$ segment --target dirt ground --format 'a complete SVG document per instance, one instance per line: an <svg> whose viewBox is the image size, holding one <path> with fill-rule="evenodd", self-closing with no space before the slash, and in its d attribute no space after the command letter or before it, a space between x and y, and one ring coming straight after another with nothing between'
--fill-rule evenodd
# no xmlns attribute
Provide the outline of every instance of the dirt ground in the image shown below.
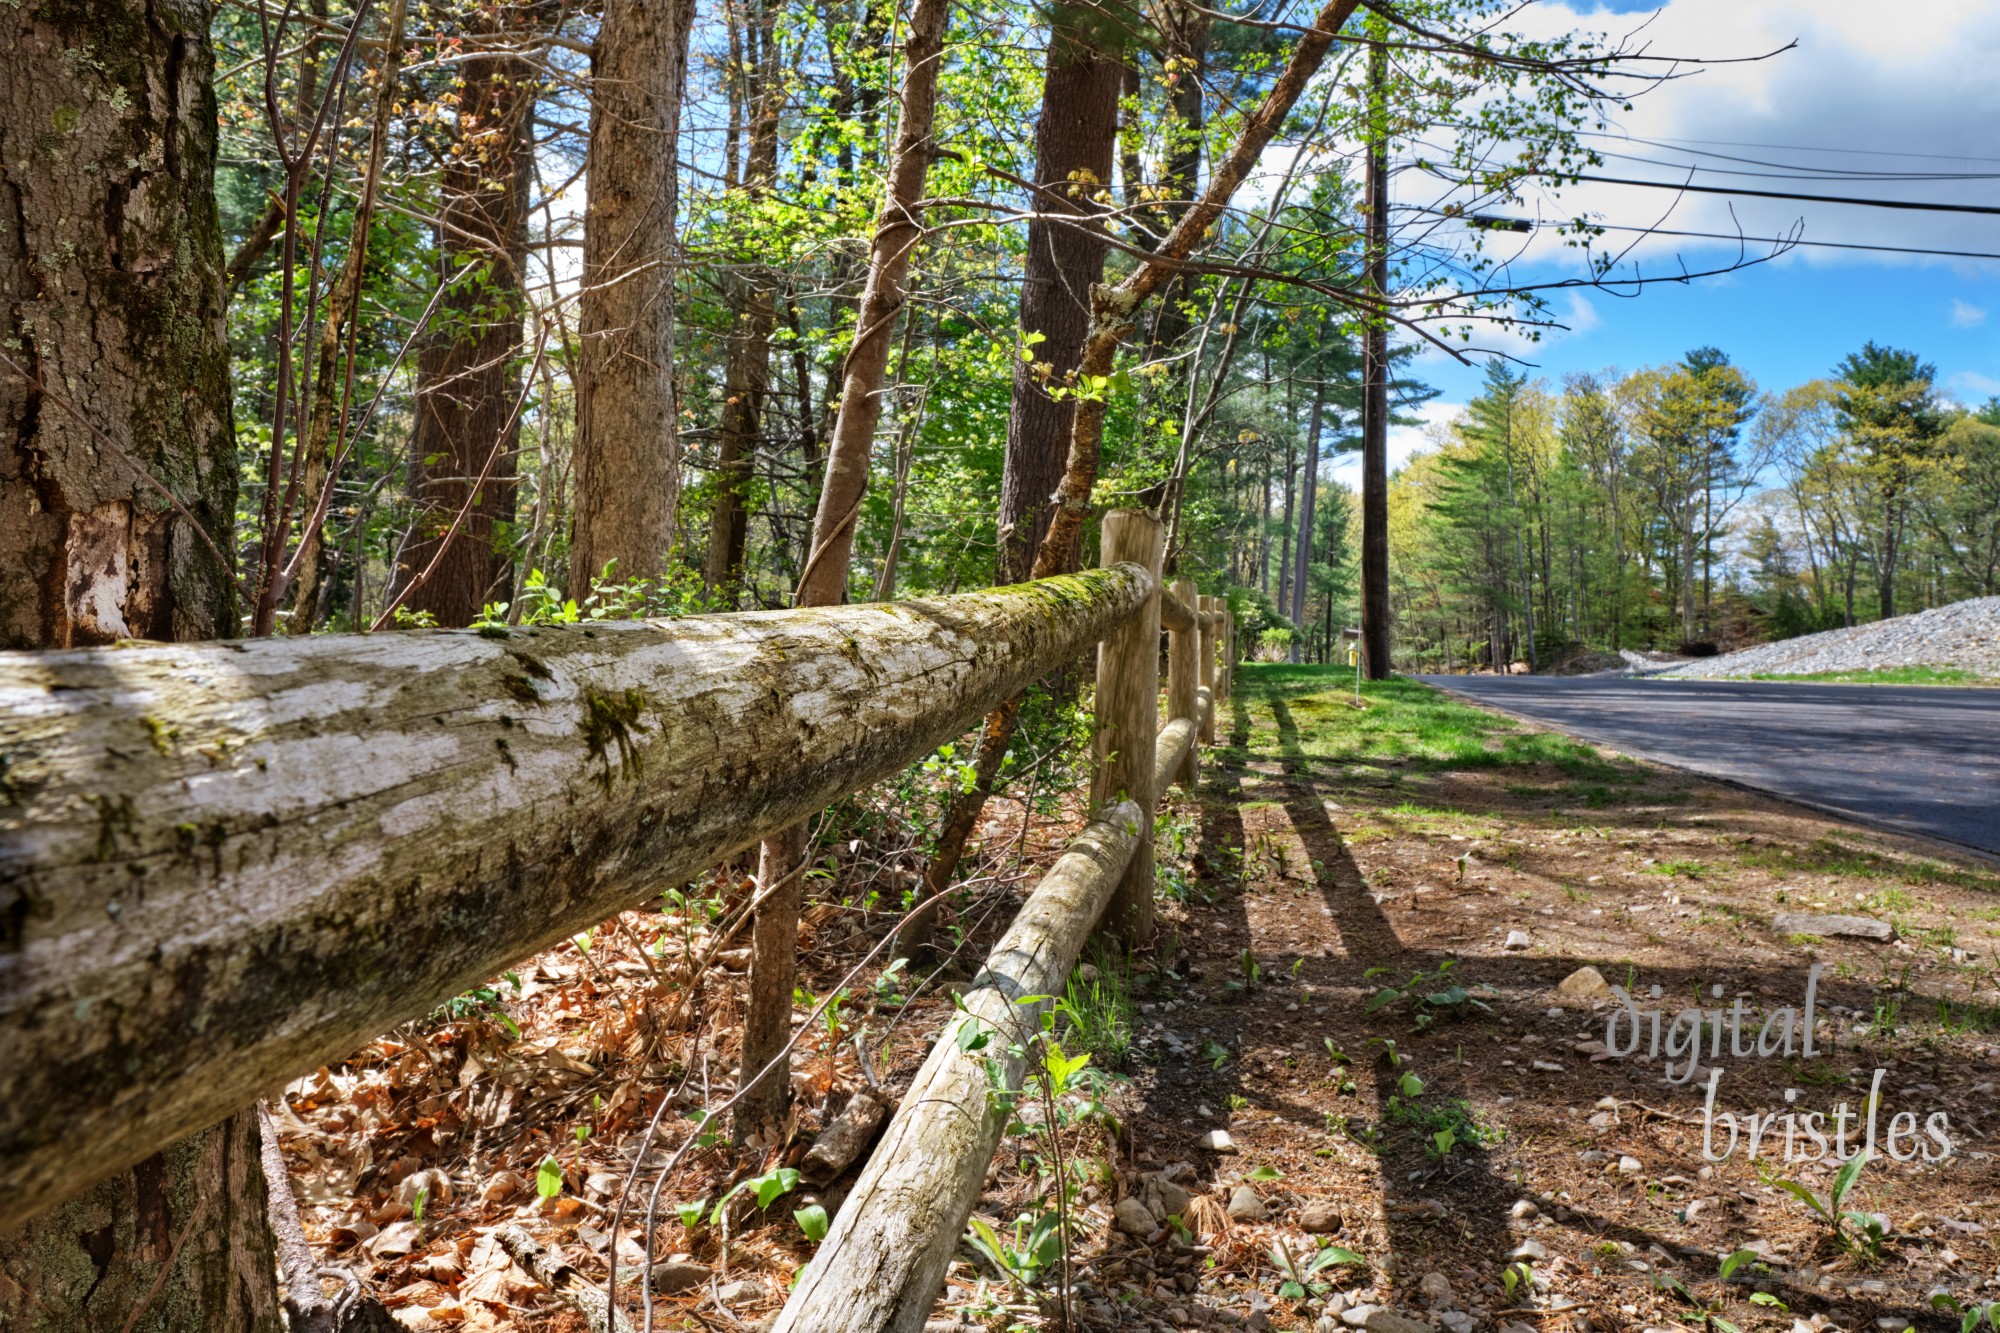
<svg viewBox="0 0 2000 1333"><path fill-rule="evenodd" d="M1928 847L1594 750L1395 682L1350 702L1350 677L1298 668L1244 667L1196 793L1174 793L1160 829L1162 934L1130 974L1129 1053L1102 1091L1108 1116L1077 1114L1058 1140L1079 1193L1070 1308L1085 1328L1648 1329L1950 1327L1930 1296L2000 1300L2000 1173L1995 1170L2000 874ZM737 886L719 880L710 902L635 914L506 978L287 1091L287 1147L313 1239L383 1292L410 1328L582 1328L580 1317L508 1261L494 1234L511 1223L550 1241L593 1283L616 1236L621 1268L683 1252L690 1285L655 1302L654 1328L752 1328L772 1314L812 1245L791 1214L815 1203L837 1210L842 1182L756 1210L740 1193L725 1225L684 1228L673 1209L800 1158L808 1138L855 1088L908 1079L944 1011L937 1001L904 1006L907 975L862 975L833 1028L802 1040L795 1122L766 1141L702 1150L665 1185L650 1252L642 1239L643 1189L729 1066L740 976L691 970ZM1773 1011L1801 1007L1815 961L1816 1057L1718 1054L1685 1084L1668 1081L1665 1059L1605 1049L1612 999L1560 988L1586 964L1649 1010L1742 1009L1739 1035L1753 1046ZM857 895L868 882L894 886L912 863L857 848L811 911L804 990L828 990L886 917ZM1858 1175L1841 1241L1777 1176L1825 1197L1833 1166L1785 1161L1785 1113L1806 1156L1808 1112L1862 1111L1880 1069L1877 1155ZM968 1249L953 1269L935 1326L1053 1327L1059 1305L1050 1273L1032 1291ZM978 1213L1002 1236L1048 1200L1051 1137L1033 1123L1002 1146ZM962 917L971 957L1063 835L1057 820L1022 831L1018 806L999 810L986 839L1023 850ZM1774 933L1770 918L1785 911L1857 914L1893 924L1893 943ZM1715 1110L1733 1112L1746 1140L1719 1163L1703 1158L1708 1068L1721 1068ZM663 1097L668 1104L624 1212L616 1202ZM1750 1116L1762 1129L1762 1174L1747 1159ZM1721 1259L1752 1250L1723 1282Z"/></svg>

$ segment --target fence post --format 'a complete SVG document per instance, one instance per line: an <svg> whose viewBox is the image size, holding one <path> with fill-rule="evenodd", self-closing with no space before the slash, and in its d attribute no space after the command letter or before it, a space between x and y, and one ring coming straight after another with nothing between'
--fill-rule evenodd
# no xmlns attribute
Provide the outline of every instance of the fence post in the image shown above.
<svg viewBox="0 0 2000 1333"><path fill-rule="evenodd" d="M1133 563L1147 569L1154 576L1155 595L1100 642L1096 676L1094 766L1089 806L1093 811L1124 796L1143 812L1139 844L1106 910L1103 926L1129 945L1144 941L1152 932L1154 875L1152 836L1155 797L1153 779L1158 707L1159 611L1158 590L1163 551L1163 532L1160 520L1147 510L1112 511L1102 519L1101 564Z"/></svg>
<svg viewBox="0 0 2000 1333"><path fill-rule="evenodd" d="M1200 740L1203 745L1214 745L1216 720L1221 701L1217 694L1216 651L1220 626L1213 614L1216 597L1199 596L1196 605L1200 639L1198 658L1199 685L1210 693L1210 705L1207 716L1201 720Z"/></svg>
<svg viewBox="0 0 2000 1333"><path fill-rule="evenodd" d="M1168 720L1181 718L1198 719L1198 657L1200 634L1198 599L1193 581L1183 579L1175 582L1168 593L1188 609L1190 620L1188 629L1170 631L1168 654ZM1174 778L1185 790L1193 791L1198 779L1198 745L1190 743L1187 756Z"/></svg>

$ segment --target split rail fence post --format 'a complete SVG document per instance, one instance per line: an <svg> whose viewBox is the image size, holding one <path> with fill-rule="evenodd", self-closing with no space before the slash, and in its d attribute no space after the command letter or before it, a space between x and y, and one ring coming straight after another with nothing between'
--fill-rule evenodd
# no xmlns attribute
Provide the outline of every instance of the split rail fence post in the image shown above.
<svg viewBox="0 0 2000 1333"><path fill-rule="evenodd" d="M1155 801L1154 764L1158 726L1159 588L1163 551L1163 529L1159 518L1147 510L1130 509L1107 513L1102 522L1101 565L1134 564L1151 572L1156 592L1143 606L1106 635L1100 644L1096 669L1094 763L1089 809L1100 809L1124 796L1142 811L1139 846L1125 871L1105 913L1104 928L1128 945L1142 943L1152 933L1154 876L1152 837Z"/></svg>
<svg viewBox="0 0 2000 1333"><path fill-rule="evenodd" d="M1200 629L1197 594L1192 580L1175 581L1167 595L1187 609L1189 620L1186 628L1169 632L1167 698L1169 719L1187 718L1198 722L1198 660ZM1184 790L1193 791L1198 779L1197 745L1190 744L1186 757L1174 777Z"/></svg>
<svg viewBox="0 0 2000 1333"><path fill-rule="evenodd" d="M1209 706L1205 716L1201 718L1200 741L1203 745L1214 745L1216 717L1220 701L1217 693L1216 642L1220 627L1214 614L1216 597L1200 596L1196 606L1200 637L1198 660L1200 688L1209 692Z"/></svg>

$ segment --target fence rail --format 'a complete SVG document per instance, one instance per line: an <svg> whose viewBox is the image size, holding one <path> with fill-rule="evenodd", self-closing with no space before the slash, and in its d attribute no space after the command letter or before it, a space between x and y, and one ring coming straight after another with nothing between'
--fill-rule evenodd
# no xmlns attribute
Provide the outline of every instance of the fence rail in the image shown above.
<svg viewBox="0 0 2000 1333"><path fill-rule="evenodd" d="M0 654L0 1231L530 955L907 766L1155 601L1156 575L1119 565L1029 585L926 601L504 632L440 631Z"/></svg>

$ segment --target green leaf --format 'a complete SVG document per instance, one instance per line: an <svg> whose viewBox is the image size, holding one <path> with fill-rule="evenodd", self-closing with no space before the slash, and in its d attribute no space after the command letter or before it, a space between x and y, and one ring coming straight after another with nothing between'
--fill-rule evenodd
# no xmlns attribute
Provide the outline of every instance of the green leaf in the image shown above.
<svg viewBox="0 0 2000 1333"><path fill-rule="evenodd" d="M1771 1293L1759 1291L1751 1294L1748 1298L1751 1304L1772 1307L1782 1311L1789 1308L1783 1300Z"/></svg>
<svg viewBox="0 0 2000 1333"><path fill-rule="evenodd" d="M1727 1282L1734 1272L1745 1263L1752 1262L1760 1258L1757 1252L1747 1248L1736 1251L1722 1260L1719 1272L1720 1279Z"/></svg>
<svg viewBox="0 0 2000 1333"><path fill-rule="evenodd" d="M969 1054L984 1049L991 1039L991 1033L979 1025L977 1021L970 1021L960 1026L955 1043L960 1052Z"/></svg>
<svg viewBox="0 0 2000 1333"><path fill-rule="evenodd" d="M1448 1127L1433 1134L1439 1157L1449 1157L1454 1148L1456 1143L1456 1133L1454 1128Z"/></svg>
<svg viewBox="0 0 2000 1333"><path fill-rule="evenodd" d="M675 1211L684 1228L691 1231L700 1224L702 1213L706 1206L706 1198L694 1202L675 1205Z"/></svg>
<svg viewBox="0 0 2000 1333"><path fill-rule="evenodd" d="M1398 1082L1398 1088L1405 1097L1414 1098L1423 1092L1425 1085L1419 1076L1413 1073L1409 1073L1402 1076Z"/></svg>
<svg viewBox="0 0 2000 1333"><path fill-rule="evenodd" d="M800 1178L800 1172L794 1168L785 1167L777 1169L765 1175L754 1179L755 1195L759 1209L766 1208L779 1197L795 1188Z"/></svg>
<svg viewBox="0 0 2000 1333"><path fill-rule="evenodd" d="M793 1217L807 1238L815 1243L823 1241L829 1231L830 1221L823 1206L815 1204L795 1211Z"/></svg>
<svg viewBox="0 0 2000 1333"><path fill-rule="evenodd" d="M1829 1214L1841 1207L1845 1197L1853 1188L1862 1170L1869 1160L1869 1154L1864 1150L1843 1166L1834 1179L1828 1208L1822 1210Z"/></svg>
<svg viewBox="0 0 2000 1333"><path fill-rule="evenodd" d="M1252 1181L1270 1181L1282 1179L1282 1173L1268 1165L1260 1165L1247 1174L1245 1178Z"/></svg>
<svg viewBox="0 0 2000 1333"><path fill-rule="evenodd" d="M537 1170L536 1187L538 1195L543 1198L552 1198L560 1194L564 1187L564 1173L561 1167L551 1155L545 1158Z"/></svg>

